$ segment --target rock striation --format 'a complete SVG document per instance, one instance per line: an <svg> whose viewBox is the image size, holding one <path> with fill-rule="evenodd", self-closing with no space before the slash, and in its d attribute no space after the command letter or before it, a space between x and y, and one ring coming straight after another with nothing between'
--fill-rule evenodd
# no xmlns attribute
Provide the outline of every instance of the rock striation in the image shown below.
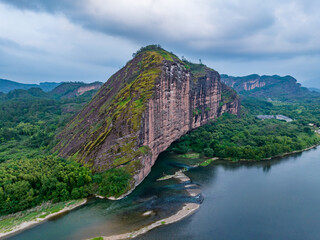
<svg viewBox="0 0 320 240"><path fill-rule="evenodd" d="M205 124L226 112L233 114L239 114L239 99L235 91L220 82L220 75L215 71L201 64L193 64L186 61L182 61L174 55L158 47L148 46L138 51L134 58L108 80L100 89L89 104L68 124L58 137L59 142L55 149L60 156L73 158L99 172L114 168L123 168L132 175L132 188L140 183L149 173L159 154L168 148L171 144L189 131Z"/></svg>

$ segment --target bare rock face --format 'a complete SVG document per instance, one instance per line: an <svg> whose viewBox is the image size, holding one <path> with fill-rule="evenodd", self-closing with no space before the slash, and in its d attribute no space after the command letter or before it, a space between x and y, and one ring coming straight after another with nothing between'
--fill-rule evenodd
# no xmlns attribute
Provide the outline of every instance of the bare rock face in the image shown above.
<svg viewBox="0 0 320 240"><path fill-rule="evenodd" d="M161 49L153 49L140 52L122 69L111 77L101 88L93 99L67 126L58 137L60 141L56 148L61 157L70 157L90 167L95 171L103 171L113 168L123 168L132 175L132 188L140 183L149 173L159 154L165 150L176 140L189 131L213 120L225 112L239 114L239 100L235 92L220 82L220 77L217 72L203 65L189 64L180 60L176 56Z"/></svg>
<svg viewBox="0 0 320 240"><path fill-rule="evenodd" d="M136 177L136 181L141 182L147 176L155 162L159 154L167 149L171 144L189 131L203 125L216 118L225 112L229 112L233 114L238 114L239 108L239 101L236 97L232 102L221 104L221 94L222 86L219 75L216 71L205 69L205 75L196 80L190 71L187 71L181 63L167 63L164 64L162 73L156 84L156 89L154 97L149 100L147 109L144 116L140 139L142 145L149 146L151 153L143 159L143 168Z"/></svg>
<svg viewBox="0 0 320 240"><path fill-rule="evenodd" d="M76 94L75 92L76 96L77 96L81 95L89 91L96 90L97 90L101 87L101 83L97 82L90 84L83 86L82 86L77 89L76 90Z"/></svg>

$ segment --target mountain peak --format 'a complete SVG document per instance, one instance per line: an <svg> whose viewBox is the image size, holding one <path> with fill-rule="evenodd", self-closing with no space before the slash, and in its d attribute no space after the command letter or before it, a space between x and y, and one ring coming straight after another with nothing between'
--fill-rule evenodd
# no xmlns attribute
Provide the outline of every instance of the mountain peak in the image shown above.
<svg viewBox="0 0 320 240"><path fill-rule="evenodd" d="M158 155L169 147L171 143L190 130L206 123L225 112L237 114L239 109L239 101L236 95L228 94L222 100L220 92L231 90L220 82L220 77L218 73L202 64L198 65L188 65L173 54L166 51L156 45L152 45L140 49L128 63L105 83L87 106L70 122L58 137L60 141L55 149L61 157L71 157L84 164L91 167L94 171L103 171L113 168L124 168L133 178L132 182L133 186L138 185L150 171Z"/></svg>

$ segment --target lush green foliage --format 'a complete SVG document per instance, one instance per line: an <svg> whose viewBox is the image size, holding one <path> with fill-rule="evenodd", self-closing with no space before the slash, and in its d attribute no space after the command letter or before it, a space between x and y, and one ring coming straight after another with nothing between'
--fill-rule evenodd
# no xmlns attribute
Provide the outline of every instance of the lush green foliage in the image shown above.
<svg viewBox="0 0 320 240"><path fill-rule="evenodd" d="M77 206L82 203L83 203L83 199L78 199L80 200L72 200L63 202L55 203L46 202L36 207L29 209L5 216L0 217L0 232L5 233L3 232L8 232L12 230L17 226L25 222L33 221L39 219L37 218L43 219L47 217L49 215L58 212L66 207L72 207L70 208Z"/></svg>
<svg viewBox="0 0 320 240"><path fill-rule="evenodd" d="M51 149L55 145L54 136L67 123L71 116L78 112L89 100L91 96L83 96L75 98L61 100L57 99L51 99L41 91L32 89L30 90L17 90L4 95L0 103L0 214L3 215L33 207L47 201L57 202L81 198L97 193L106 196L118 196L124 193L125 190L129 188L128 174L121 171L108 171L102 174L93 174L89 169L75 162L59 158L52 154Z"/></svg>
<svg viewBox="0 0 320 240"><path fill-rule="evenodd" d="M206 71L207 70L212 70L205 65L200 62L199 64L193 63L189 61L183 57L182 56L182 61L184 64L185 68L191 71L195 78L194 79L195 82L198 78L205 77Z"/></svg>
<svg viewBox="0 0 320 240"><path fill-rule="evenodd" d="M145 47L141 47L137 52L132 54L133 57L137 57L136 56L142 53L149 52L151 51L159 53L163 58L169 61L174 61L174 59L178 61L180 61L178 57L174 54L171 51L170 53L165 50L160 46L162 45L157 45L153 44L155 45L149 45Z"/></svg>
<svg viewBox="0 0 320 240"><path fill-rule="evenodd" d="M122 169L112 169L100 174L92 174L91 170L75 162L52 156L41 156L43 157L15 160L8 160L0 165L0 215L8 214L23 210L40 204L47 201L59 202L87 197L89 195L98 194L109 197L114 196L119 196L125 192L130 187L130 175Z"/></svg>
<svg viewBox="0 0 320 240"><path fill-rule="evenodd" d="M243 99L243 116L240 118L229 114L225 114L216 121L199 128L182 137L180 140L172 145L171 149L178 153L185 153L189 151L200 153L208 157L213 157L230 158L235 160L244 159L249 159L260 160L285 153L304 149L320 142L320 138L307 123L313 123L320 126L319 104L315 102L311 103L301 102L301 104L277 103L271 103L249 99ZM290 123L284 122L277 120L259 120L255 118L255 114L283 114L297 120Z"/></svg>
<svg viewBox="0 0 320 240"><path fill-rule="evenodd" d="M129 173L127 173L124 169L120 168L121 169L111 169L101 174L98 181L100 183L99 186L99 194L103 196L115 196L117 197L125 193L128 189L131 177ZM100 181L101 178L101 183Z"/></svg>
<svg viewBox="0 0 320 240"><path fill-rule="evenodd" d="M43 92L39 89L37 90L31 89L29 90L16 90L8 93L0 102L0 163L10 159L18 160L24 157L30 158L31 157L40 156L52 148L50 148L53 143L55 132L65 125L72 115L79 111L90 98L81 96L77 98L61 100L55 100L51 99ZM38 95L34 93L38 91Z"/></svg>
<svg viewBox="0 0 320 240"><path fill-rule="evenodd" d="M56 144L54 137L66 124L72 116L76 113L91 99L91 95L83 95L79 97L67 99L57 99L45 93L39 89L16 90L0 96L0 216L29 208L48 201L57 202L81 198L95 194L118 197L127 191L130 187L131 173L138 168L139 161L128 161L139 155L144 154L150 149L142 148L134 152L129 142L118 150L123 154L114 161L114 168L127 162L126 169L112 169L100 174L94 174L87 167L75 162L56 157L51 151ZM254 99L246 98L242 100L243 109L241 118L231 115L225 115L214 122L199 128L182 137L180 141L173 144L170 148L180 154L195 152L210 158L217 157L236 159L254 159L259 160L287 152L303 149L319 142L319 137L308 124L313 123L320 127L320 108L319 101L309 100L292 103L280 102L267 102ZM133 104L129 107L131 118L125 118L135 130L139 128L140 118L144 109L146 100L151 97L150 86L144 85L146 76L152 80L158 74L157 69L151 68L147 75L137 75L137 81L130 82L124 90L132 89L138 95L127 94L131 91L121 92L115 99L114 106L115 111L114 120L120 120L118 113L128 104ZM254 117L259 114L284 114L296 120L290 123L282 122L276 120L267 120L261 121ZM147 51L152 51L145 56L152 56L154 51L160 52L161 57L152 59L171 59L176 57L162 50L159 46L150 46L141 50L137 54ZM234 91L223 91L222 98L224 104L233 97ZM191 65L185 62L186 66L196 72L203 72L203 65ZM99 142L108 132L100 138L94 140ZM210 164L208 160L203 165ZM143 94L138 92L144 89Z"/></svg>
<svg viewBox="0 0 320 240"><path fill-rule="evenodd" d="M90 183L92 183L92 174L90 170L84 167L82 167L77 163L68 161L63 159L55 158L50 156L40 158L30 159L10 160L0 165L0 173L1 177L0 182L0 214L8 214L31 207L33 207L45 201L51 200L55 202L65 201L71 199L83 198L89 195L92 191Z"/></svg>

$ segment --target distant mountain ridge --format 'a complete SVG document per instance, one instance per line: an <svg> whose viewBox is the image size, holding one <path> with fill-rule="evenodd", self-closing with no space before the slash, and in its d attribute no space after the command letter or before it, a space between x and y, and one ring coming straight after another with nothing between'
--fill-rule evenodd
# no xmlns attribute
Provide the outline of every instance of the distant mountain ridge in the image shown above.
<svg viewBox="0 0 320 240"><path fill-rule="evenodd" d="M16 89L12 90L7 93L0 92L0 100L22 99L39 98L57 99L72 98L82 96L91 98L95 93L99 90L103 83L101 82L88 83L78 82L71 82L67 83L62 83L56 87L52 90L48 92L43 91L43 89L39 88L39 85L35 85L38 87L33 87L26 89Z"/></svg>
<svg viewBox="0 0 320 240"><path fill-rule="evenodd" d="M320 93L315 92L311 92L308 88L302 87L300 83L298 83L296 79L291 76L281 76L277 75L269 76L265 75L261 76L257 74L250 75L241 77L235 77L223 74L221 76L221 81L227 85L231 87L239 93L248 96L261 98L274 100L278 100L289 101L304 98L308 98L319 97Z"/></svg>
<svg viewBox="0 0 320 240"><path fill-rule="evenodd" d="M311 87L307 88L311 91L316 92L320 92L320 89L318 88L309 88Z"/></svg>
<svg viewBox="0 0 320 240"><path fill-rule="evenodd" d="M18 89L29 90L27 89L38 87L36 88L41 88L43 91L48 92L55 88L56 87L62 83L50 82L43 82L39 84L26 84L13 81L5 79L0 79L0 92L7 93L13 90Z"/></svg>

